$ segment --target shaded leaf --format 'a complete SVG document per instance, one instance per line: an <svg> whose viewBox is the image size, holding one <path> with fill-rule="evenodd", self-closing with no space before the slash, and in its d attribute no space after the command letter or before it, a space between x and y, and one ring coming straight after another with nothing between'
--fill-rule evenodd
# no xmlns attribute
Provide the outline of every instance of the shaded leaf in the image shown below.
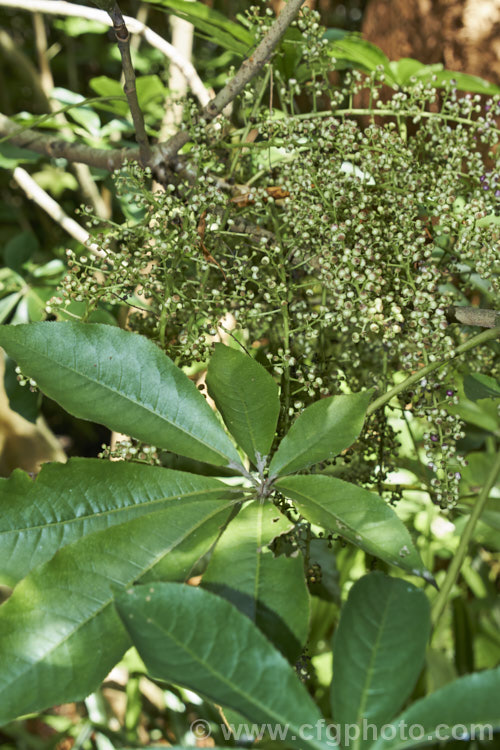
<svg viewBox="0 0 500 750"><path fill-rule="evenodd" d="M8 319L12 312L16 307L22 297L22 292L14 292L0 299L0 323L4 323Z"/></svg>
<svg viewBox="0 0 500 750"><path fill-rule="evenodd" d="M218 542L202 581L203 587L227 599L252 620L290 661L297 659L307 638L309 622L309 598L305 581L302 555L275 557L268 546L275 537L288 531L294 526L273 505L253 502L244 507L232 521Z"/></svg>
<svg viewBox="0 0 500 750"><path fill-rule="evenodd" d="M42 155L30 150L16 146L8 142L0 142L0 167L6 169L14 169L17 165L27 163L35 163L39 161L43 158Z"/></svg>
<svg viewBox="0 0 500 750"><path fill-rule="evenodd" d="M500 398L500 383L494 378L483 374L475 373L473 374L465 375L463 382L465 395L472 401L488 398Z"/></svg>
<svg viewBox="0 0 500 750"><path fill-rule="evenodd" d="M6 265L17 272L20 272L25 262L31 258L34 253L38 250L39 244L36 235L30 231L25 231L18 234L6 243L3 249L3 256Z"/></svg>
<svg viewBox="0 0 500 750"><path fill-rule="evenodd" d="M41 398L40 394L26 386L21 386L17 379L16 366L14 361L10 358L6 356L5 361L4 388L9 402L10 409L18 414L31 423L35 425L39 412ZM0 507L1 511L0 518L0 528L2 523L2 516L4 512L4 498L0 490ZM0 560L2 555L2 544L0 541ZM1 576L1 563L0 565L0 578ZM0 479L0 483L5 480Z"/></svg>
<svg viewBox="0 0 500 750"><path fill-rule="evenodd" d="M309 582L308 586L311 594L327 601L331 601L340 605L341 594L340 575L336 562L336 556L331 544L328 539L322 538L319 538L310 540L309 547L309 565L319 565L320 569L320 573L319 580L313 583Z"/></svg>
<svg viewBox="0 0 500 750"><path fill-rule="evenodd" d="M289 664L250 620L224 599L202 589L171 583L160 583L148 586L136 586L117 598L116 605L123 622L148 669L154 677L186 686L216 703L235 710L253 722L268 723L288 728L287 743L302 748L332 748L331 740L328 745L323 731L318 738L320 728L316 724L321 718L318 709ZM304 724L309 728L308 737L300 740Z"/></svg>

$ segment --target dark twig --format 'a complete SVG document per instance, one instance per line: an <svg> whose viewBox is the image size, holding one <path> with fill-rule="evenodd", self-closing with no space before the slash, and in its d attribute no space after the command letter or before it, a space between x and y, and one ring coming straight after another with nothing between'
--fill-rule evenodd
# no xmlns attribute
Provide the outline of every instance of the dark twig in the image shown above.
<svg viewBox="0 0 500 750"><path fill-rule="evenodd" d="M298 13L305 0L289 0L282 11L254 52L249 57L245 59L235 75L214 98L201 110L200 117L208 122L214 119L227 105L231 103L253 77L258 74L271 57L287 29ZM153 159L153 167L162 161L170 161L189 140L189 134L182 131L176 134L165 143L157 145Z"/></svg>
<svg viewBox="0 0 500 750"><path fill-rule="evenodd" d="M4 115L0 113L0 137L5 136L15 145L26 148L52 158L62 157L71 162L77 162L111 171L121 168L126 161L138 161L140 157L139 148L109 149L100 149L82 144L69 142L51 134L44 134L19 125Z"/></svg>
<svg viewBox="0 0 500 750"><path fill-rule="evenodd" d="M150 162L151 152L145 128L144 118L140 108L137 95L135 74L130 52L130 36L121 11L116 1L113 7L107 11L113 23L113 27L117 41L122 61L122 66L124 77L124 92L127 98L134 125L137 143L139 144L140 160L142 166L146 166Z"/></svg>

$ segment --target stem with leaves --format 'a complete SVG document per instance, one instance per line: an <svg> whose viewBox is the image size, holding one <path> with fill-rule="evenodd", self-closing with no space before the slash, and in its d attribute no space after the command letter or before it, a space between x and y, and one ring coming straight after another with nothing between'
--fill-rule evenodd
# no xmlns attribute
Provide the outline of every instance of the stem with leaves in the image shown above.
<svg viewBox="0 0 500 750"><path fill-rule="evenodd" d="M435 628L446 607L450 593L457 580L476 526L479 519L489 498L490 492L495 485L500 473L500 451L499 451L489 473L484 486L473 508L464 530L461 536L458 548L447 571L444 582L434 603L432 610L432 621Z"/></svg>
<svg viewBox="0 0 500 750"><path fill-rule="evenodd" d="M235 75L201 111L200 117L209 123L228 106L245 87L261 70L269 60L290 25L298 13L305 0L288 0L280 14L260 43L251 55L245 59ZM170 160L189 140L189 134L182 130L164 144L159 144L153 162L154 166L162 160Z"/></svg>
<svg viewBox="0 0 500 750"><path fill-rule="evenodd" d="M500 337L500 325L496 327L483 331L456 348L453 355L443 360L431 363L415 372L403 381L373 401L368 408L366 414L368 416L387 404L395 397L426 376L435 370L445 365L453 359L462 354L490 340L496 339Z"/></svg>

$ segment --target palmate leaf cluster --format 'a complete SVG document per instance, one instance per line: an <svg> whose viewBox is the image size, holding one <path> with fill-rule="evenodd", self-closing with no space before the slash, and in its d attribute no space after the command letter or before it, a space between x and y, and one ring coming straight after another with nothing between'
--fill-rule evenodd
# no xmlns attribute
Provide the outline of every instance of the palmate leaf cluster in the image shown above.
<svg viewBox="0 0 500 750"><path fill-rule="evenodd" d="M63 262L41 267L36 315L13 311L28 288L19 262L2 315L15 323L51 316L58 321L1 327L0 343L18 365L19 380L52 399L71 414L130 437L113 462L73 458L65 465L46 465L35 480L18 471L1 483L0 592L8 597L0 608L0 723L89 695L118 662L130 664L124 735L113 736L114 747L139 742L141 699L138 674L193 690L230 722L250 721L285 728L284 745L319 750L338 746L387 750L441 743L440 725L457 728L463 741L484 723L488 731L500 729L497 612L492 596L499 513L494 448L498 433L497 343L468 348L467 362L452 357L474 334L455 319L449 305L496 307L498 294L498 101L484 82L405 59L395 64L363 40L325 34L314 14L305 11L288 31L276 56L215 124L207 126L191 101L185 102L183 126L191 133L162 191L154 185L154 173L129 164L115 175L115 221L100 221L83 208L102 258L68 251L68 273L54 295ZM273 24L272 13L253 8L237 24L204 5L177 0L156 3L192 21L206 40L219 36L226 63L245 55ZM151 135L161 116L166 88L156 75L138 78L138 96ZM101 75L90 83L128 135L132 133L118 81ZM117 120L102 126L93 108L59 89L61 100L82 104L72 114L105 147ZM439 623L441 611L457 590L451 573L457 560L475 600L452 600L453 625ZM189 714L177 724L166 717L156 738L182 741ZM90 740L78 737L85 749L102 741L105 717ZM383 396L410 374L414 383L390 399ZM434 649L426 650L432 628L428 600L433 601ZM24 731L22 720L5 728L8 737ZM138 56L143 72L149 72L150 58ZM460 98L457 87L483 94ZM221 723L211 726L220 742Z"/></svg>
<svg viewBox="0 0 500 750"><path fill-rule="evenodd" d="M271 502L277 492L292 501L302 516L318 527L332 531L389 563L432 582L404 524L379 496L333 477L300 475L295 473L351 444L360 431L372 392L330 397L306 408L269 458L279 414L279 397L274 379L249 355L220 344L209 367L209 389L238 448L192 382L152 343L130 332L99 324L45 322L3 328L0 342L42 389L75 415L96 420L96 403L106 426L158 439L162 447L233 470L241 481L228 483L202 475L148 466L83 459L46 466L34 482L20 471L2 482L2 582L17 586L0 609L1 723L61 701L84 699L134 643L152 676L179 683L251 721L285 729L287 745L325 750L345 738L368 719L377 731L394 719L394 730L368 743L376 748L413 747L439 736L443 723L469 734L473 722L500 726L497 701L491 696L499 687L499 669L461 679L426 698L395 719L421 671L430 628L429 605L422 589L379 573L362 578L352 589L333 642L337 682L332 683L331 708L337 724L328 724L291 667L308 636L309 600L300 551L291 557L273 555L270 544L289 530L291 521ZM211 549L201 589L183 584ZM423 729L391 745L409 717ZM222 383L219 375L231 372L233 376ZM252 471L245 469L245 452Z"/></svg>

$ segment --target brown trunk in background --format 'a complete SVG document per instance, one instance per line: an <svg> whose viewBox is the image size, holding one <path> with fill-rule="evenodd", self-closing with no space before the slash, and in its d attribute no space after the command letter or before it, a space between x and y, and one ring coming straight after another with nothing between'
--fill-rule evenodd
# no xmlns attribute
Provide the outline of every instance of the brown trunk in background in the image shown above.
<svg viewBox="0 0 500 750"><path fill-rule="evenodd" d="M415 58L426 64L442 62L446 68L482 77L496 84L500 84L500 0L371 0L367 5L363 19L362 30L363 37L380 47L390 59L395 60L405 57Z"/></svg>

